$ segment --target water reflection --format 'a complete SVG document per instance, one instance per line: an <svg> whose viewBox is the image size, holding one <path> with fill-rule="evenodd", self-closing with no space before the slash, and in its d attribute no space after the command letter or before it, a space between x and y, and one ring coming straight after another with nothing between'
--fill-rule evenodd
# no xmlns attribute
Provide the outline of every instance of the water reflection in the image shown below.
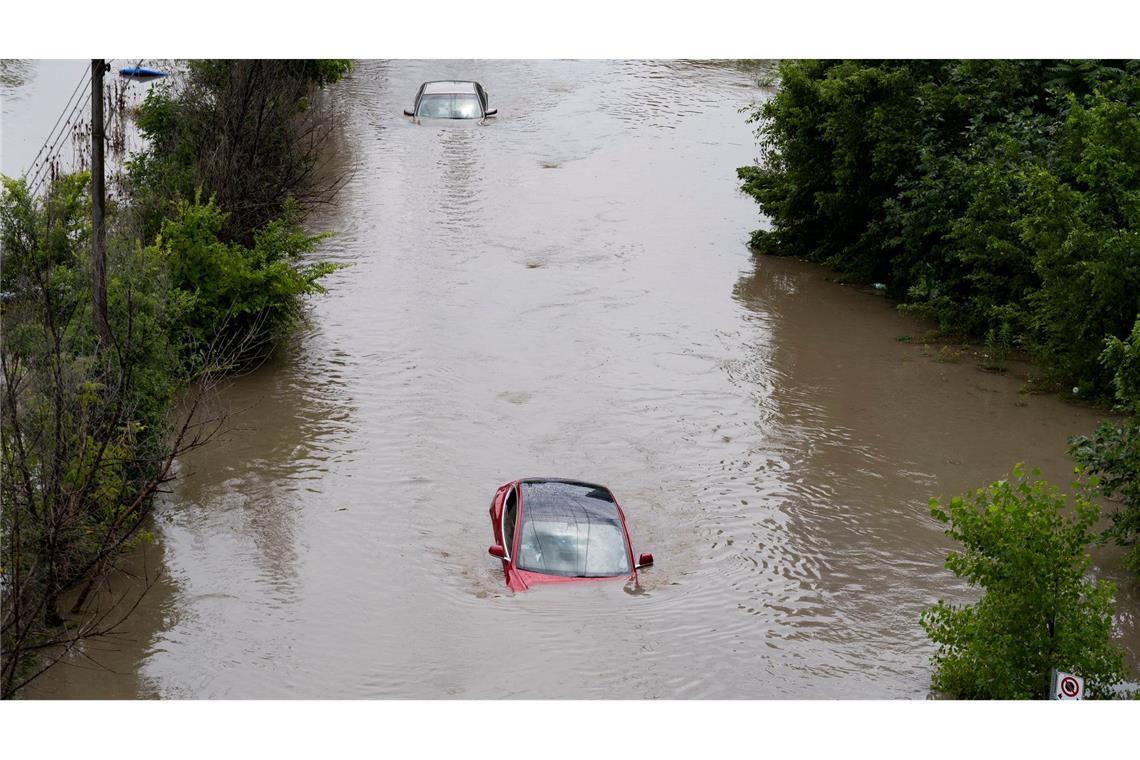
<svg viewBox="0 0 1140 760"><path fill-rule="evenodd" d="M352 431L354 408L345 394L345 371L352 361L349 355L324 341L320 332L313 332L302 339L311 346L324 343L324 347L293 355L297 373L283 377L279 358L233 386L227 394L232 430L219 442L196 452L184 462L184 480L179 492L179 509L198 530L215 530L220 519L231 529L253 541L253 556L264 577L270 580L282 602L290 600L297 559L292 515L303 508L338 461L348 458L335 444Z"/></svg>
<svg viewBox="0 0 1140 760"><path fill-rule="evenodd" d="M439 226L451 232L451 245L460 252L469 249L476 241L482 227L479 217L480 195L478 188L479 170L473 143L481 137L479 126L461 126L450 125L439 128L437 138L441 149L432 171L423 181L433 184L438 183L438 206L440 217Z"/></svg>
<svg viewBox="0 0 1140 760"><path fill-rule="evenodd" d="M86 641L71 654L21 692L20 697L27 699L86 699L96 695L102 699L157 698L161 688L145 676L143 670L146 660L161 649L160 633L176 625L180 614L176 586L165 568L163 543L147 541L119 561L119 571L111 574L106 585L91 597L88 608L93 614L104 615L105 624L122 620L111 635Z"/></svg>
<svg viewBox="0 0 1140 760"><path fill-rule="evenodd" d="M1067 483L1072 465L1064 450L1067 436L1091 424L1094 414L1051 397L1020 397L1017 378L982 373L970 363L946 364L925 357L920 347L896 341L898 335L921 335L927 327L881 304L875 296L827 282L824 270L793 260L763 257L734 289L734 297L754 316L759 333L769 335L775 350L758 353L754 366L733 368L734 381L774 388L760 403L762 417L772 407L785 464L763 469L782 481L780 537L753 530L746 540L775 541L777 558L770 548L755 552L757 569L781 560L801 589L780 610L791 621L790 634L839 644L847 667L858 669L872 665L921 680L925 664L913 654L930 648L914 621L935 598L970 602L976 595L942 567L950 546L926 508L929 496L948 497L1006 475L1015 461L1029 462L1055 483ZM1126 612L1118 641L1135 652L1136 632ZM769 451L755 450L748 457L774 459ZM741 463L738 474L743 477L752 469Z"/></svg>
<svg viewBox="0 0 1140 760"><path fill-rule="evenodd" d="M274 648L289 648L301 616L295 609L302 586L300 569L306 559L296 523L303 510L318 509L334 512L337 502L320 488L353 454L336 446L353 430L354 409L343 379L353 360L318 330L303 332L295 346L251 375L234 383L224 394L230 414L227 433L211 446L198 450L183 461L176 505L167 510L163 534L168 551L167 568L178 585L176 602L181 618L162 632L157 649L141 668L144 675L173 671L183 674L182 683L173 686L160 677L161 697L194 696L200 692L193 685L238 661L270 672ZM295 374L280 371L285 365L297 368Z"/></svg>

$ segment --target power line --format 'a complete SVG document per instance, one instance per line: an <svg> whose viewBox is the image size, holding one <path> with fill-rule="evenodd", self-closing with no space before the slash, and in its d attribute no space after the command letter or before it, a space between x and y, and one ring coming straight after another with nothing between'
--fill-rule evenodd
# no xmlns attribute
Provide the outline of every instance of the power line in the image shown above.
<svg viewBox="0 0 1140 760"><path fill-rule="evenodd" d="M59 150L63 147L63 139L71 134L66 128L71 126L73 118L90 104L91 95L89 91L84 100L77 102L75 107L65 123L65 129L60 132L29 183L30 194L34 194L46 177L50 176L50 168L52 160L58 157Z"/></svg>
<svg viewBox="0 0 1140 760"><path fill-rule="evenodd" d="M43 153L43 160L37 167L33 161L34 173L31 166L24 174L25 180L28 174L32 174L32 179L27 181L28 194L33 195L40 189L44 181L51 177L52 162L56 160L64 146L64 140L73 135L67 128L78 121L77 117L83 113L91 103L91 92L89 87L86 96L81 100L77 100L64 122L64 114L60 113L56 123L65 122L63 127L52 142L51 136L56 130L55 126L48 135L48 139L40 149L40 153L36 154L36 159ZM88 64L83 77L72 92L73 97L87 78L87 74L91 72L91 64ZM104 63L109 68L117 59L113 58ZM42 149L47 147L48 141L51 141L51 146L45 155ZM68 104L72 103L71 98L67 98ZM103 96L106 97L106 90L104 90Z"/></svg>
<svg viewBox="0 0 1140 760"><path fill-rule="evenodd" d="M89 91L82 100L78 101L64 123L64 128L58 135L34 173L29 183L29 189L34 193L45 177L50 176L50 168L53 160L57 158L59 153L63 146L64 140L72 135L72 131L67 128L78 122L77 116L81 114L90 103L91 95Z"/></svg>
<svg viewBox="0 0 1140 760"><path fill-rule="evenodd" d="M60 116L33 163L24 174L30 195L34 195L53 175L53 162L57 159L65 144L65 139L73 136L73 131L68 128L77 123L91 102L92 93L89 88L84 97L76 101L68 114L66 108ZM68 101L69 105L84 82L91 67L88 63L84 76L77 85ZM130 63L121 59L109 59L104 62L107 70L112 70L116 61ZM63 126L56 135L56 129L62 122ZM140 59L135 66L140 66L144 59ZM102 96L107 97L105 88Z"/></svg>
<svg viewBox="0 0 1140 760"><path fill-rule="evenodd" d="M37 168L28 184L29 194L33 195L38 191L45 181L52 176L52 163L58 156L63 147L65 138L72 135L67 128L77 121L76 116L82 114L90 103L92 94L89 88L82 100L76 102L67 118L63 128L56 137L41 163ZM109 68L116 58L104 63ZM57 121L57 125L64 119L62 114ZM84 71L90 73L90 63ZM82 85L84 80L78 84Z"/></svg>
<svg viewBox="0 0 1140 760"><path fill-rule="evenodd" d="M67 101L56 122L45 141L29 166L28 170L24 174L25 178L37 161L49 142L51 142L54 134L59 125L77 93L87 79L87 76L90 71L90 62L85 69L83 74Z"/></svg>
<svg viewBox="0 0 1140 760"><path fill-rule="evenodd" d="M31 163L28 168L24 173L23 177L26 178L33 168L55 133L55 132L72 102L81 87L87 79L90 69L90 62L85 69L84 72L69 98L55 124Z"/></svg>

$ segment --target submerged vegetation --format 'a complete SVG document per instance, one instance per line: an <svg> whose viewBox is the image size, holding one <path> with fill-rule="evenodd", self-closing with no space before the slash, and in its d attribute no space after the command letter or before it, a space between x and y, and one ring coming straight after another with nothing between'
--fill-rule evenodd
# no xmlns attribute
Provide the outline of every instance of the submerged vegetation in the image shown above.
<svg viewBox="0 0 1140 760"><path fill-rule="evenodd" d="M1080 436L1070 440L1070 451L1083 469L1098 478L1097 490L1105 499L1117 501L1121 505L1110 514L1112 523L1105 535L1127 549L1123 563L1140 577L1140 320L1138 320L1128 340L1110 339L1102 357L1104 364L1114 369L1113 383L1119 411L1130 415L1122 420L1102 422L1091 437Z"/></svg>
<svg viewBox="0 0 1140 760"><path fill-rule="evenodd" d="M131 604L95 604L123 551L142 539L156 496L173 477L175 458L209 441L225 421L207 405L211 390L229 373L264 357L302 314L302 297L321 290L319 280L337 267L305 260L321 238L303 231L304 211L336 189L314 179L319 153L333 126L319 90L348 71L344 61L242 61L192 61L179 84L153 86L138 117L149 147L129 160L121 182L127 198L108 210L107 281L109 342L96 335L92 324L91 205L87 173L57 177L42 195L32 196L25 182L5 178L0 203L2 231L2 396L0 494L3 503L0 578L3 594L1 695L8 698L86 639L114 633Z"/></svg>

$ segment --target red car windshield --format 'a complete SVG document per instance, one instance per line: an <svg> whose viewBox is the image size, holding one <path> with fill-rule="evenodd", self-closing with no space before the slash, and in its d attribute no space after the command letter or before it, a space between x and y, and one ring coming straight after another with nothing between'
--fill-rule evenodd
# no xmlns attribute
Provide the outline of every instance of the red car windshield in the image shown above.
<svg viewBox="0 0 1140 760"><path fill-rule="evenodd" d="M554 575L577 577L606 577L626 574L631 572L624 531L617 507L606 489L585 484L556 481L521 482L522 521L516 566L523 570Z"/></svg>

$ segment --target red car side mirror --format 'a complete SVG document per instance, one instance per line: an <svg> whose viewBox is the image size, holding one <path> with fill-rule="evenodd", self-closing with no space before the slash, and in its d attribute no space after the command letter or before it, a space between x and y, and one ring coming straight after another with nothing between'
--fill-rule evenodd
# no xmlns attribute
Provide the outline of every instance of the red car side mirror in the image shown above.
<svg viewBox="0 0 1140 760"><path fill-rule="evenodd" d="M647 566L652 565L654 561L652 553L644 553L640 555L638 563L638 568Z"/></svg>
<svg viewBox="0 0 1140 760"><path fill-rule="evenodd" d="M492 556L502 559L506 559L506 552L504 547L500 545L493 545L488 548L488 553Z"/></svg>

